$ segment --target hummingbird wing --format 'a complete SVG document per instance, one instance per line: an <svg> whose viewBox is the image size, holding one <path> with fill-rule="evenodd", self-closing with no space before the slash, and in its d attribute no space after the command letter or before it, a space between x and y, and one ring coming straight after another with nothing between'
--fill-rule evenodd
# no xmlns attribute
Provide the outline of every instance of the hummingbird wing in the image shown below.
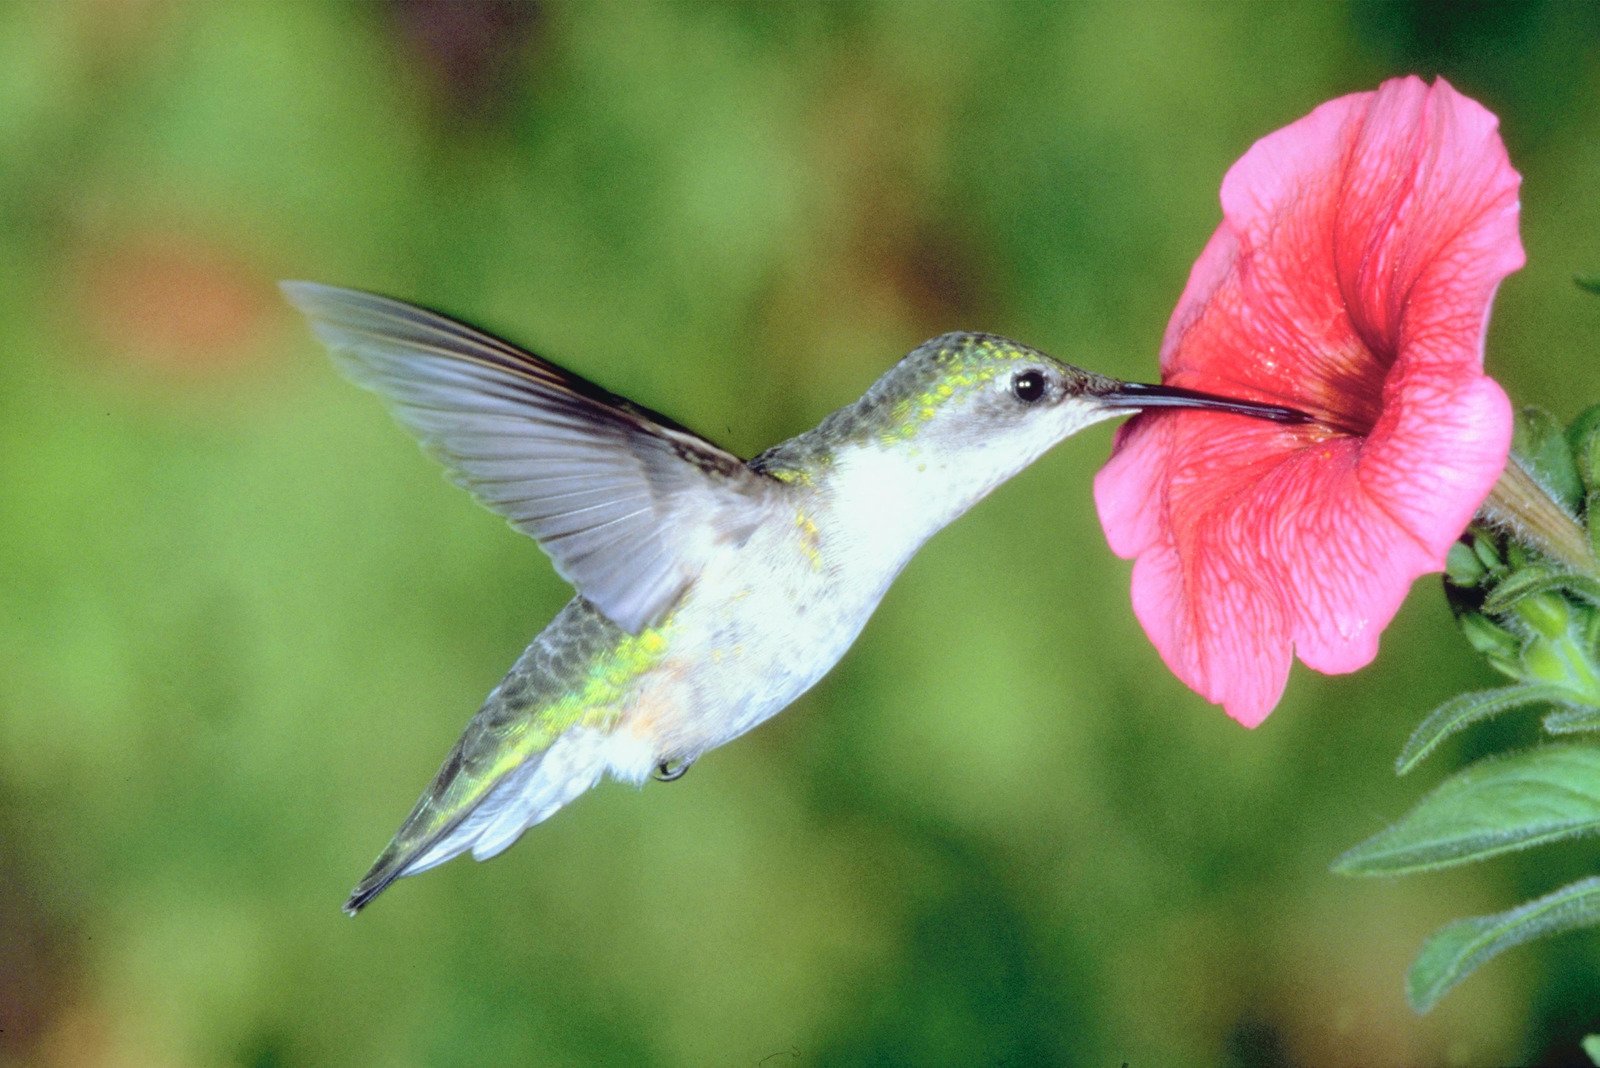
<svg viewBox="0 0 1600 1068"><path fill-rule="evenodd" d="M383 296L306 282L285 282L281 286L350 379L387 399L397 416L477 499L539 542L565 579L618 626L634 634L660 620L718 546L741 543L755 525L773 482L735 456L685 428L492 335L428 310Z"/></svg>

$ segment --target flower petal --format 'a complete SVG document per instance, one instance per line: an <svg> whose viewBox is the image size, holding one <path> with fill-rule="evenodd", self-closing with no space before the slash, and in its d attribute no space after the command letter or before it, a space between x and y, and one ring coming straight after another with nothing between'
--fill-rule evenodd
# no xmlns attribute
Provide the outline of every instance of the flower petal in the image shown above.
<svg viewBox="0 0 1600 1068"><path fill-rule="evenodd" d="M1419 334L1444 329L1460 347L1449 356L1482 367L1482 327L1488 304L1499 281L1525 263L1517 226L1520 177L1509 164L1494 115L1441 80L1430 88L1411 78L1385 84L1374 96L1350 151L1335 228L1339 282L1358 331L1371 345L1411 355Z"/></svg>
<svg viewBox="0 0 1600 1068"><path fill-rule="evenodd" d="M1211 413L1141 415L1119 433L1112 459L1095 480L1096 502L1113 551L1134 558L1134 610L1173 672L1245 725L1259 724L1280 697L1294 651L1315 670L1343 673L1367 664L1415 577L1436 570L1503 468L1512 431L1509 401L1481 371L1486 316L1498 281L1524 261L1517 229L1517 175L1506 158L1493 115L1449 86L1409 78L1327 103L1300 121L1261 140L1229 171L1222 188L1224 219L1195 265L1162 344L1164 382L1302 406L1325 424L1285 427Z"/></svg>

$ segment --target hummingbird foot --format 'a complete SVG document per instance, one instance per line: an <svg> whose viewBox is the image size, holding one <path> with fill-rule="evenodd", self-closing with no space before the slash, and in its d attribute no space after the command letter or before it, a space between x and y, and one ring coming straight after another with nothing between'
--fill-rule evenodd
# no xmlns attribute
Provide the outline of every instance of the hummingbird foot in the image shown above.
<svg viewBox="0 0 1600 1068"><path fill-rule="evenodd" d="M691 760L675 762L671 761L663 761L656 767L653 777L660 782L673 782L683 777L695 761Z"/></svg>

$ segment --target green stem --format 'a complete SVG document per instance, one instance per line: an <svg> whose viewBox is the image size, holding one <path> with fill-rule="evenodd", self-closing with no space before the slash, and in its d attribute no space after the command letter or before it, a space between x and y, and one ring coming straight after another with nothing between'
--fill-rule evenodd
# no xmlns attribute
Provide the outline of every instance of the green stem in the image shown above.
<svg viewBox="0 0 1600 1068"><path fill-rule="evenodd" d="M1509 457L1505 470L1485 501L1482 510L1484 515L1542 554L1574 571L1600 576L1600 562L1596 558L1584 529L1525 468L1519 458L1514 454Z"/></svg>

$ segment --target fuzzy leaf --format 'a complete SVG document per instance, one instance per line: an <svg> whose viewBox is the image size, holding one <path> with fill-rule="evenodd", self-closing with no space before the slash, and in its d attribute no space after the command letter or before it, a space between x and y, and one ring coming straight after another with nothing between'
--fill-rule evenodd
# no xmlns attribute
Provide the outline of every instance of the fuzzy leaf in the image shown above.
<svg viewBox="0 0 1600 1068"><path fill-rule="evenodd" d="M1588 496L1585 508L1585 519L1590 538L1590 547L1596 558L1600 560L1600 488L1595 488ZM1594 449L1596 456L1597 484L1600 484L1600 446Z"/></svg>
<svg viewBox="0 0 1600 1068"><path fill-rule="evenodd" d="M1488 571L1472 547L1459 540L1452 544L1448 552L1446 564L1446 574L1450 582L1466 590L1475 587L1487 576Z"/></svg>
<svg viewBox="0 0 1600 1068"><path fill-rule="evenodd" d="M1554 734L1568 734L1600 730L1600 709L1587 706L1574 706L1550 713L1542 720L1545 731Z"/></svg>
<svg viewBox="0 0 1600 1068"><path fill-rule="evenodd" d="M1600 490L1600 403L1583 411L1567 428L1567 436L1580 476L1591 493Z"/></svg>
<svg viewBox="0 0 1600 1068"><path fill-rule="evenodd" d="M1558 703L1564 698L1564 692L1555 686L1538 684L1523 684L1498 689L1465 693L1446 701L1428 715L1406 742L1396 762L1396 773L1402 775L1407 773L1446 738L1473 724L1505 711L1535 703Z"/></svg>
<svg viewBox="0 0 1600 1068"><path fill-rule="evenodd" d="M1584 490L1564 427L1548 411L1532 406L1525 406L1517 412L1514 430L1513 451L1523 460L1523 464L1569 513L1575 511L1583 499Z"/></svg>
<svg viewBox="0 0 1600 1068"><path fill-rule="evenodd" d="M1458 616L1458 625L1467 641L1473 648L1491 659L1508 662L1514 665L1521 650L1521 642L1505 628L1496 623L1481 612L1467 611ZM1515 669L1508 673L1515 678L1521 678L1520 673Z"/></svg>
<svg viewBox="0 0 1600 1068"><path fill-rule="evenodd" d="M1493 534L1480 527L1474 527L1473 549L1486 569L1493 573L1498 571L1504 567L1505 562Z"/></svg>
<svg viewBox="0 0 1600 1068"><path fill-rule="evenodd" d="M1477 762L1445 781L1392 826L1352 848L1335 860L1332 870L1346 875L1390 875L1445 867L1600 830L1600 747L1570 745L1545 747Z"/></svg>
<svg viewBox="0 0 1600 1068"><path fill-rule="evenodd" d="M1547 567L1529 566L1518 570L1506 576L1485 598L1484 611L1500 615L1507 611L1522 597L1534 593L1533 587L1554 577L1556 573Z"/></svg>
<svg viewBox="0 0 1600 1068"><path fill-rule="evenodd" d="M1568 591L1593 604L1600 605L1600 581L1592 576L1575 573L1559 573L1536 567L1529 567L1515 573L1500 583L1484 601L1484 610L1493 614L1501 614L1511 609L1519 601L1527 597L1554 591Z"/></svg>
<svg viewBox="0 0 1600 1068"><path fill-rule="evenodd" d="M1407 976L1407 998L1417 1013L1427 1013L1445 993L1485 962L1506 949L1543 935L1554 934L1600 922L1600 876L1586 878L1505 912L1458 921L1444 927L1427 940Z"/></svg>

